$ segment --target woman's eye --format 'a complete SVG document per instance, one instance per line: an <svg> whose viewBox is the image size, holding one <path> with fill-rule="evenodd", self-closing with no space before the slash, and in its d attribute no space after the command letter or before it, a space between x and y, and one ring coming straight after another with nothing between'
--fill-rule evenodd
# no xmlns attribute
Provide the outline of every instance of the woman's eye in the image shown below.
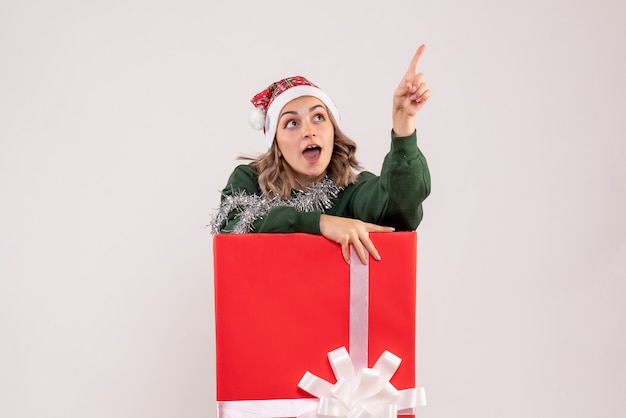
<svg viewBox="0 0 626 418"><path fill-rule="evenodd" d="M317 121L324 121L325 119L324 115L320 114L316 114L314 117L314 120Z"/></svg>
<svg viewBox="0 0 626 418"><path fill-rule="evenodd" d="M285 127L286 128L291 128L296 126L296 122L294 120L290 120L286 122Z"/></svg>

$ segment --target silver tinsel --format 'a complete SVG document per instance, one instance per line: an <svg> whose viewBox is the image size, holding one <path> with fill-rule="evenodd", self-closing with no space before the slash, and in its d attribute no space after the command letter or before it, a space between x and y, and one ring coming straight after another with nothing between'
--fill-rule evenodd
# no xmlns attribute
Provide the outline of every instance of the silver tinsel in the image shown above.
<svg viewBox="0 0 626 418"><path fill-rule="evenodd" d="M223 223L228 222L228 216L231 212L236 211L234 222L237 222L231 232L240 234L251 232L254 228L254 222L258 219L263 218L272 208L282 206L292 207L301 212L323 211L332 207L332 199L337 197L342 188L329 178L327 177L322 181L317 183L302 191L296 191L290 199L283 199L276 197L270 199L266 197L241 191L230 195L224 195L220 207L213 216L209 225L213 234L219 233Z"/></svg>

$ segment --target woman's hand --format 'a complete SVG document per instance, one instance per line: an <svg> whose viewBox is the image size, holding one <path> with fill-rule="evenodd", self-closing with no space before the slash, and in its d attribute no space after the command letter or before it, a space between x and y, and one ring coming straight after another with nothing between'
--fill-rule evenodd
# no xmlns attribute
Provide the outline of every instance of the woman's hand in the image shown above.
<svg viewBox="0 0 626 418"><path fill-rule="evenodd" d="M320 218L320 232L326 238L341 245L342 254L346 263L350 264L350 244L353 245L362 263L367 265L367 259L365 254L364 247L371 254L374 259L380 260L381 258L377 250L368 236L368 232L392 232L395 228L381 226L365 222L355 219L340 217L322 214Z"/></svg>
<svg viewBox="0 0 626 418"><path fill-rule="evenodd" d="M421 57L425 49L425 45L421 45L417 50L403 78L394 92L392 116L393 124L393 130L397 136L407 136L413 133L415 129L415 123L414 118L417 112L423 107L425 103L431 95L428 85L424 82L424 74L417 72L418 65Z"/></svg>

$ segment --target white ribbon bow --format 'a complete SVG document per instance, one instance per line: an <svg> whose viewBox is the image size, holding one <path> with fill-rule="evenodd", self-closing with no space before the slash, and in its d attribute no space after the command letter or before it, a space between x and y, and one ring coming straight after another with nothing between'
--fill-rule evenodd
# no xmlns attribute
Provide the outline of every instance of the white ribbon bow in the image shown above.
<svg viewBox="0 0 626 418"><path fill-rule="evenodd" d="M369 418L395 418L399 414L413 414L415 406L421 406L426 404L424 388L397 390L389 381L399 367L401 359L387 350L381 355L372 368L362 368L356 373L351 358L344 346L328 353L329 360L337 381L334 385L307 371L302 378L298 386L319 399L318 409L299 415L299 418L326 417Z"/></svg>

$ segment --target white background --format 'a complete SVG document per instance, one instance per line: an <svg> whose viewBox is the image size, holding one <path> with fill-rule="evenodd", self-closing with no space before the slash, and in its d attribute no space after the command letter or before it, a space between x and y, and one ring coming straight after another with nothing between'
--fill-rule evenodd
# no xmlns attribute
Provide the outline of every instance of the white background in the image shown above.
<svg viewBox="0 0 626 418"><path fill-rule="evenodd" d="M421 63L434 96L417 117L419 143L431 166L433 192L425 204L425 218L419 229L419 265L417 381L428 389L429 405L419 411L422 417L508 418L523 417L622 417L626 408L626 281L626 81L626 6L622 0L428 1L261 1L217 3L206 1L0 1L0 417L214 417L212 238L205 226L239 154L263 151L263 137L247 125L251 97L271 82L288 75L303 74L332 95L342 114L341 127L359 143L358 157L367 169L378 173L389 144L391 94L419 43L429 45Z"/></svg>

